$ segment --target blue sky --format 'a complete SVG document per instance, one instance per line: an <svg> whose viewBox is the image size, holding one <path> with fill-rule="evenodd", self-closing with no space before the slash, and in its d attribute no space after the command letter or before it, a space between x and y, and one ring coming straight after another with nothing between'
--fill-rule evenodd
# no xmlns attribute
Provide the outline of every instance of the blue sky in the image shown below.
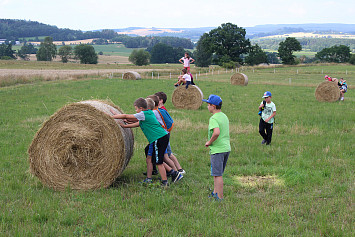
<svg viewBox="0 0 355 237"><path fill-rule="evenodd" d="M154 0L133 0L129 1L111 0L8 0L0 0L0 18L30 20L57 26L61 28L68 28L76 30L113 29L135 26L144 27L182 27L186 28L197 27L215 27L228 22L244 27L266 24L289 24L312 23L340 23L355 24L355 0L299 0L295 1L279 0L257 0L253 1L227 0L194 0L188 1Z"/></svg>

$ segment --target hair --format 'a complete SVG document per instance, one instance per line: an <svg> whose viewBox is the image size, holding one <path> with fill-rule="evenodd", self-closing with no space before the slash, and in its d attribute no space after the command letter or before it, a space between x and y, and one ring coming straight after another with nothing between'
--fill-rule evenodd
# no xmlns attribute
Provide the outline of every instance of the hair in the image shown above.
<svg viewBox="0 0 355 237"><path fill-rule="evenodd" d="M135 106L139 108L147 109L147 103L145 99L141 97L137 99L136 99L134 103L134 107Z"/></svg>
<svg viewBox="0 0 355 237"><path fill-rule="evenodd" d="M148 96L147 97L147 98L152 99L155 105L155 107L159 105L159 97L156 95L150 95Z"/></svg>
<svg viewBox="0 0 355 237"><path fill-rule="evenodd" d="M186 55L187 53L187 57L185 58L190 58L190 56L188 52L185 52Z"/></svg>
<svg viewBox="0 0 355 237"><path fill-rule="evenodd" d="M185 69L182 69L182 72L185 74L187 74L187 69L183 68Z"/></svg>
<svg viewBox="0 0 355 237"><path fill-rule="evenodd" d="M222 108L222 103L221 101L219 105L216 105L216 109L219 110Z"/></svg>
<svg viewBox="0 0 355 237"><path fill-rule="evenodd" d="M157 96L160 101L162 98L163 102L164 105L167 99L167 95L163 92L156 92L158 93L153 94Z"/></svg>
<svg viewBox="0 0 355 237"><path fill-rule="evenodd" d="M154 103L153 99L149 98L147 98L145 99L147 103L147 107L149 110L153 110L155 107L155 101Z"/></svg>

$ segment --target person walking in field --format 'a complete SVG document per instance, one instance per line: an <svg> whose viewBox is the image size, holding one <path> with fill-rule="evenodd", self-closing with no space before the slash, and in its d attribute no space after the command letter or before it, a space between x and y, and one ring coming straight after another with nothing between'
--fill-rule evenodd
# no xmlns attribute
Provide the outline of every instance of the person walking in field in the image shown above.
<svg viewBox="0 0 355 237"><path fill-rule="evenodd" d="M264 101L262 101L259 107L259 110L261 110L261 118L259 124L259 132L263 139L261 143L262 144L270 145L272 138L273 127L274 121L274 117L276 114L276 108L275 104L271 101L272 96L271 92L267 91L263 94Z"/></svg>
<svg viewBox="0 0 355 237"><path fill-rule="evenodd" d="M186 69L189 74L190 72L190 63L196 62L195 61L195 60L189 56L189 53L185 52L185 56L180 59L179 58L179 62L183 64L184 65L184 69Z"/></svg>
<svg viewBox="0 0 355 237"><path fill-rule="evenodd" d="M205 146L210 148L211 174L214 178L214 189L209 197L211 197L218 201L223 199L223 174L228 160L231 149L230 143L229 126L229 120L227 116L221 111L222 103L222 99L217 95L211 94L207 100L203 99L202 101L207 102L209 111L212 115L209 120L208 133L208 140L205 144Z"/></svg>

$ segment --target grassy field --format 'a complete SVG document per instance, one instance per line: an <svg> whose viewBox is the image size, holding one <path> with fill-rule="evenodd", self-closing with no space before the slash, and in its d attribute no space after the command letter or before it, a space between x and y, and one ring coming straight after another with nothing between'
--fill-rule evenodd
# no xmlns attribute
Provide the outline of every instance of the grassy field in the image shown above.
<svg viewBox="0 0 355 237"><path fill-rule="evenodd" d="M0 236L210 236L353 236L354 212L353 199L354 195L355 117L355 91L349 88L344 102L328 103L317 102L314 96L315 86L323 80L324 74L346 78L350 86L355 84L355 67L347 65L321 65L308 67L256 68L243 68L249 79L248 87L231 86L229 82L230 73L199 75L196 82L203 92L206 99L211 92L223 97L223 110L229 117L232 150L224 176L225 190L223 203L209 200L208 195L213 185L213 179L209 174L210 170L208 150L204 147L207 137L207 128L210 115L205 104L196 111L175 109L171 102L174 79L147 79L135 81L123 81L118 77L110 79L98 77L84 78L80 80L39 81L0 88L0 227ZM158 91L165 91L169 97L166 106L176 124L171 136L172 148L186 172L184 179L165 190L160 188L157 178L152 186L144 186L138 183L144 179L145 163L142 147L147 143L140 129L134 129L135 139L135 152L128 166L111 188L92 191L73 191L57 192L45 187L29 173L27 150L36 132L51 115L66 104L89 99L110 99L127 113L134 113L133 102L137 97L144 97ZM258 128L259 117L256 110L266 89L273 93L273 101L278 108L272 144L268 147L262 146ZM1 64L0 68L7 68Z"/></svg>

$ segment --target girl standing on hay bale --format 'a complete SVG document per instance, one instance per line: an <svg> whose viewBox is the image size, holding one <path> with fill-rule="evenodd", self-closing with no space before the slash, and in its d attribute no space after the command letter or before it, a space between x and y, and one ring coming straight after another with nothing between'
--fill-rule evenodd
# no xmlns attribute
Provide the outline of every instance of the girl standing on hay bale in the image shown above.
<svg viewBox="0 0 355 237"><path fill-rule="evenodd" d="M186 84L186 90L191 83L191 77L189 73L188 74L187 69L183 68L185 69L182 69L183 75L180 75L178 78L178 82L173 85L176 87L182 84Z"/></svg>
<svg viewBox="0 0 355 237"><path fill-rule="evenodd" d="M111 110L111 111L115 115L111 116L116 119L138 120L139 121L134 123L128 124L124 124L120 122L121 127L126 128L140 127L143 133L146 137L149 143L153 143L155 150L156 158L155 156L155 161L162 180L162 186L164 187L168 186L166 170L163 164L164 156L165 151L169 142L169 137L167 133L161 126L157 120L153 112L147 108L147 101L143 98L139 98L134 102L134 106L137 113L135 114L118 114ZM147 173L152 173L152 163L147 161ZM144 183L149 183L149 180L145 179Z"/></svg>
<svg viewBox="0 0 355 237"><path fill-rule="evenodd" d="M186 52L185 51L185 56L180 59L179 62L183 64L184 65L184 69L186 69L189 73L190 71L190 63L193 63L195 60L189 56L190 55Z"/></svg>

